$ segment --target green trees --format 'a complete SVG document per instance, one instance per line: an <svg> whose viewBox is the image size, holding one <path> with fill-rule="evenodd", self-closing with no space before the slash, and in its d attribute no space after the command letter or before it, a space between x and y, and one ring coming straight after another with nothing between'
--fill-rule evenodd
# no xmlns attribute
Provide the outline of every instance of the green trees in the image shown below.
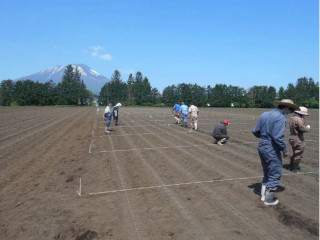
<svg viewBox="0 0 320 240"><path fill-rule="evenodd" d="M161 94L158 90L157 88L152 88L151 91L151 97L150 101L151 99L150 103L153 105L160 104L161 102Z"/></svg>
<svg viewBox="0 0 320 240"><path fill-rule="evenodd" d="M64 74L62 81L58 84L57 89L57 93L59 97L57 100L57 104L64 105L83 105L87 104L89 94L87 90L85 85L81 79L81 75L77 67L74 69L72 65L69 64L66 68Z"/></svg>
<svg viewBox="0 0 320 240"><path fill-rule="evenodd" d="M253 86L253 87L249 89L248 94L249 101L249 105L253 107L264 108L272 108L273 106L273 101L277 98L277 94L276 89L272 86Z"/></svg>
<svg viewBox="0 0 320 240"><path fill-rule="evenodd" d="M162 102L167 106L172 106L176 103L178 103L180 99L177 88L175 85L172 85L167 87L163 90L162 97Z"/></svg>
<svg viewBox="0 0 320 240"><path fill-rule="evenodd" d="M308 79L305 77L297 79L295 86L293 83L288 84L287 88L284 92L284 94L285 98L289 98L293 100L297 104L312 108L318 108L319 106L319 83L315 83L313 79L311 78Z"/></svg>
<svg viewBox="0 0 320 240"><path fill-rule="evenodd" d="M114 104L118 102L126 103L128 105L142 105L146 106L158 103L160 99L160 95L159 91L155 88L153 89L147 77L143 77L141 72L136 73L135 77L131 74L129 75L127 83L122 81L120 72L117 70L115 70L111 78L111 81L106 83L102 88L98 99L99 103L104 105L109 102Z"/></svg>
<svg viewBox="0 0 320 240"><path fill-rule="evenodd" d="M8 106L14 103L21 106L34 105L80 105L78 104L85 105L93 102L93 94L87 90L83 80L81 80L81 75L78 69L71 66L73 65L68 65L62 80L57 86L52 80L44 83L34 82L31 80L21 80L14 82L11 80L5 80L1 82L0 89L0 102L2 106Z"/></svg>
<svg viewBox="0 0 320 240"><path fill-rule="evenodd" d="M127 95L127 84L122 81L120 72L117 70L115 70L114 73L111 78L111 81L106 83L102 88L100 92L100 94L98 100L100 104L105 105L110 102L114 104L118 102L122 102L126 101Z"/></svg>
<svg viewBox="0 0 320 240"><path fill-rule="evenodd" d="M277 94L277 98L278 100L285 99L284 90L285 89L281 86L279 89L278 93Z"/></svg>
<svg viewBox="0 0 320 240"><path fill-rule="evenodd" d="M230 85L228 86L224 84L217 84L212 88L211 86L207 86L207 90L206 90L208 98L207 99L208 103L212 106L219 107L230 107L231 103L232 103L237 107L247 107L247 99L245 96L246 93L244 89L239 87Z"/></svg>
<svg viewBox="0 0 320 240"><path fill-rule="evenodd" d="M135 81L134 82L134 78L131 72L128 78L127 85L127 103L128 105L132 105L136 102L135 101L133 90L133 86Z"/></svg>
<svg viewBox="0 0 320 240"><path fill-rule="evenodd" d="M2 106L10 106L14 99L15 89L15 84L12 80L8 79L10 80L5 80L1 82L0 87L0 102Z"/></svg>
<svg viewBox="0 0 320 240"><path fill-rule="evenodd" d="M17 81L15 85L15 99L18 104L18 105L22 106L31 105L38 105L38 100L36 96L39 89L36 88L40 86L39 85L30 80L24 80L22 81Z"/></svg>
<svg viewBox="0 0 320 240"><path fill-rule="evenodd" d="M208 102L212 107L230 107L231 103L236 107L244 107L273 108L273 100L288 98L293 100L296 104L312 108L319 108L319 83L310 78L305 77L297 79L295 84L289 83L286 89L280 87L278 92L273 86L260 86L256 85L246 90L237 86L222 84L216 84L213 88L209 85L205 87L194 84L181 83L177 85L166 86L161 94L158 89L151 86L148 77L144 77L140 71L136 72L135 77L130 73L127 82L123 82L120 71L115 70L110 81L103 86L98 97L98 102L104 105L110 102L114 104L118 102L127 105L140 105L145 106L160 105L172 106L176 103L184 102L187 104L193 103L200 107L206 106ZM62 81L56 85L51 81L44 83L34 82L30 80L22 80L15 82L11 80L5 80L0 83L0 104L3 106L9 106L15 104L23 106L30 105L86 105L92 103L94 99L92 92L88 91L81 77L79 70L71 65L67 65Z"/></svg>

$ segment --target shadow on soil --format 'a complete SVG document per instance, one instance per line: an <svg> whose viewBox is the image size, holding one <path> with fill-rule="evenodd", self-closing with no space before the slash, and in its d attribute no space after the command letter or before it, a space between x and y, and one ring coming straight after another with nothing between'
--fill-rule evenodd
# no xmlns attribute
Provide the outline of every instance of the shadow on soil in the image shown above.
<svg viewBox="0 0 320 240"><path fill-rule="evenodd" d="M306 230L311 234L317 236L319 235L319 232L318 223L310 219L305 218L304 216L297 212L293 210L287 210L285 206L283 206L279 205L275 207L275 209L278 213L278 218L281 223L287 226L297 228L304 230Z"/></svg>
<svg viewBox="0 0 320 240"><path fill-rule="evenodd" d="M76 237L76 240L89 240L96 239L98 238L98 234L97 233L93 231L88 230L82 234L81 235Z"/></svg>
<svg viewBox="0 0 320 240"><path fill-rule="evenodd" d="M294 228L298 228L306 231L313 235L318 236L319 232L318 223L310 219L308 219L299 213L295 211L290 209L290 210L286 209L286 207L281 205L277 205L274 209L277 213L278 217L278 220L283 224L289 227ZM260 196L261 194L261 183L254 183L250 185L248 185L248 188L253 189L254 193ZM281 192L285 190L285 188L281 186L280 186L277 191L277 192Z"/></svg>

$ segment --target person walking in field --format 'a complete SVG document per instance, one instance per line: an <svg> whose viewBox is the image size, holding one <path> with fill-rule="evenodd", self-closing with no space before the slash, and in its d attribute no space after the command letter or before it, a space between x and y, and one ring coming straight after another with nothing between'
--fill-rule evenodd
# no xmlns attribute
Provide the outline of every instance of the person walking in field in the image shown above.
<svg viewBox="0 0 320 240"><path fill-rule="evenodd" d="M196 132L198 129L198 125L197 121L198 119L199 111L197 107L191 103L188 112L189 110L189 118L191 118L191 128L189 132L193 132L192 131L193 128Z"/></svg>
<svg viewBox="0 0 320 240"><path fill-rule="evenodd" d="M106 124L105 129L105 133L109 134L110 132L110 128L112 116L112 111L111 109L112 105L110 102L105 109L104 116L105 126Z"/></svg>
<svg viewBox="0 0 320 240"><path fill-rule="evenodd" d="M263 170L264 175L261 186L261 201L264 201L264 205L276 205L280 201L275 196L276 191L279 186L282 173L282 162L281 151L284 157L289 156L284 138L286 123L286 119L289 113L299 109L299 107L293 103L293 101L289 99L284 99L280 101L274 101L275 109L271 111L261 114L256 126L252 129L252 133L257 137L260 138L259 143L258 150Z"/></svg>
<svg viewBox="0 0 320 240"><path fill-rule="evenodd" d="M186 129L188 126L188 106L184 104L184 103L183 101L180 107L180 115L182 123L182 127L183 125Z"/></svg>
<svg viewBox="0 0 320 240"><path fill-rule="evenodd" d="M227 127L230 123L226 118L225 120L221 122L215 126L212 134L214 139L215 139L215 144L222 145L228 142L229 137L227 133Z"/></svg>
<svg viewBox="0 0 320 240"><path fill-rule="evenodd" d="M174 116L175 120L175 124L180 124L180 105L177 103L173 106L172 113Z"/></svg>
<svg viewBox="0 0 320 240"><path fill-rule="evenodd" d="M113 118L115 122L116 127L118 125L119 113L119 108L122 106L121 103L117 103L113 109L112 114L113 112Z"/></svg>
<svg viewBox="0 0 320 240"><path fill-rule="evenodd" d="M305 122L304 118L305 116L309 116L307 107L300 106L298 111L296 110L293 117L292 116L289 123L290 131L289 143L292 147L292 149L293 153L290 159L290 171L294 172L295 173L299 173L300 171L300 165L299 167L300 162L303 158L303 153L305 148L304 135L310 128L310 125L304 126Z"/></svg>

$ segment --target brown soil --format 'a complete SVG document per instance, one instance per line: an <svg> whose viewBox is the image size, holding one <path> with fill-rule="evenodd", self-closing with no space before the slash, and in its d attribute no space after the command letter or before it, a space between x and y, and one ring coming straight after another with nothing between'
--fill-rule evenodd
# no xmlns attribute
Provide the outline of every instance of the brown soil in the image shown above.
<svg viewBox="0 0 320 240"><path fill-rule="evenodd" d="M253 190L259 191L262 173L260 161L257 151L258 140L250 133L263 109L200 109L199 131L192 132L175 124L169 108L120 108L120 126L112 125L113 131L109 135L105 134L101 107L100 112L93 108L25 107L10 108L2 107L0 114L0 239L149 239L312 239L319 239L319 114L317 110L311 111L311 116L306 118L307 123L311 125L311 131L305 135L307 145L301 174L293 174L287 170L289 159L283 159L283 175L278 194L280 202L277 206L267 207L260 201L260 197ZM211 132L214 125L227 117L232 124L228 128L230 139L229 143L223 146L212 144ZM77 194L81 181L81 197Z"/></svg>

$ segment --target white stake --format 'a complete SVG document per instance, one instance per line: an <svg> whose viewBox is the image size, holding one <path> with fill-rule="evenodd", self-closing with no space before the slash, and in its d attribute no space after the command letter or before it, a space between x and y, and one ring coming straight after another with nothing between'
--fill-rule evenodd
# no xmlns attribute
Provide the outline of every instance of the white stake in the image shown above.
<svg viewBox="0 0 320 240"><path fill-rule="evenodd" d="M80 181L79 192L77 189L77 193L80 197L81 195L81 179L80 177Z"/></svg>

